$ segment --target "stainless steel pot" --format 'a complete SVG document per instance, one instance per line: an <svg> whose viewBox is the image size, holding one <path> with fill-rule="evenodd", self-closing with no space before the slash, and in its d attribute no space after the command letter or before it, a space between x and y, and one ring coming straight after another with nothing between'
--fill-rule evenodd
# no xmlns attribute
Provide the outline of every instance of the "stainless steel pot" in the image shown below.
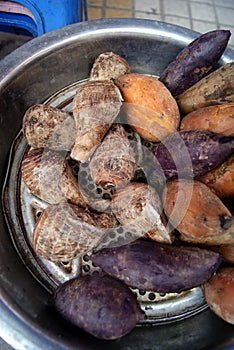
<svg viewBox="0 0 234 350"><path fill-rule="evenodd" d="M199 34L188 29L160 22L136 19L103 19L69 26L44 35L25 44L0 62L0 173L1 189L8 190L8 183L4 183L7 171L13 165L8 161L17 146L17 139L11 148L12 143L21 128L22 117L29 106L46 101L52 96L75 83L87 78L94 59L99 54L106 51L114 51L126 59L135 72L158 75L185 45L192 41ZM224 322L207 309L174 323L137 327L128 335L117 341L109 342L98 340L67 323L54 312L51 306L51 294L49 288L32 271L27 252L22 253L11 232L4 218L5 207L1 202L0 221L0 336L16 349L80 349L110 349L145 349L182 349L234 349L233 326ZM219 63L223 64L234 60L234 52L228 48Z"/></svg>

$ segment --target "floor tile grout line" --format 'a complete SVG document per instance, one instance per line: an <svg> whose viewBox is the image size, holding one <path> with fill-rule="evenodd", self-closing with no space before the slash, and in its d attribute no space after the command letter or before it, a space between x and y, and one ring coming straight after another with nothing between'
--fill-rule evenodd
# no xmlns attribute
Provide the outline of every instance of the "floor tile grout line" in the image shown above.
<svg viewBox="0 0 234 350"><path fill-rule="evenodd" d="M105 19L106 15L106 0L102 0L102 15Z"/></svg>
<svg viewBox="0 0 234 350"><path fill-rule="evenodd" d="M216 6L213 0L212 1L213 7L216 21L217 27L218 30L220 27L218 19L218 16Z"/></svg>
<svg viewBox="0 0 234 350"><path fill-rule="evenodd" d="M191 4L189 0L187 3L189 16L190 28L191 29L193 30L193 26L192 13Z"/></svg>
<svg viewBox="0 0 234 350"><path fill-rule="evenodd" d="M161 20L164 21L165 19L164 7L163 0L159 0L159 12L161 13L159 13L161 16Z"/></svg>

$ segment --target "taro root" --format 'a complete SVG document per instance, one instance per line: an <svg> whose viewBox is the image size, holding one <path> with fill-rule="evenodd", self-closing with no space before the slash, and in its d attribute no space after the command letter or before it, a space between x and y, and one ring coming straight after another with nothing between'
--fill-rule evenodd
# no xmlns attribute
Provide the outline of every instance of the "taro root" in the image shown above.
<svg viewBox="0 0 234 350"><path fill-rule="evenodd" d="M98 266L102 268L104 272L123 281L130 286L147 291L154 291L162 293L181 292L200 285L207 281L218 268L222 260L221 255L211 251L195 247L181 247L159 243L140 240L119 247L107 248L101 250L91 256L91 260Z"/></svg>
<svg viewBox="0 0 234 350"><path fill-rule="evenodd" d="M204 174L218 166L230 156L234 149L234 138L224 136L205 130L190 130L186 131L179 131L170 135L160 143L157 144L154 149L155 161L155 165L156 169L160 174L164 175L166 179L181 178L190 178L203 175Z"/></svg>
<svg viewBox="0 0 234 350"><path fill-rule="evenodd" d="M173 239L172 235L166 227L166 225L163 221L162 206L161 200L154 188L144 183L131 183L131 184L117 191L112 198L111 204L111 208L118 221L134 235L132 239L142 237L148 238L155 241L167 243L172 243Z"/></svg>
<svg viewBox="0 0 234 350"><path fill-rule="evenodd" d="M160 81L169 89L173 96L177 96L201 79L204 75L210 71L214 65L218 62L227 46L231 33L229 30L215 30L203 34L194 40L180 52L176 57L167 67L160 76Z"/></svg>
<svg viewBox="0 0 234 350"><path fill-rule="evenodd" d="M75 140L75 123L73 118L67 113L57 108L50 106L42 104L38 104L29 108L26 112L23 119L23 133L29 145L35 148L49 148L55 150L65 150L69 151Z"/></svg>
<svg viewBox="0 0 234 350"><path fill-rule="evenodd" d="M114 124L111 128L99 147L96 150L90 162L90 168L91 176L94 182L102 187L103 189L108 190L115 192L117 188L121 188L128 184L133 177L136 165L135 162L134 153L126 134L125 130L121 124Z"/></svg>
<svg viewBox="0 0 234 350"><path fill-rule="evenodd" d="M124 107L128 124L145 139L149 141L156 142L161 140L171 133L175 132L179 126L180 116L178 107L176 101L172 96L168 89L156 78L141 74L126 74L116 79L115 83L119 88L122 94L124 101Z"/></svg>
<svg viewBox="0 0 234 350"><path fill-rule="evenodd" d="M196 181L180 179L181 180L172 180L167 182L163 195L163 205L165 213L169 221L179 232L179 239L182 241L197 244L217 245L218 244L234 244L234 236L230 229L233 227L233 218L229 210L214 192L204 184L199 181Z"/></svg>
<svg viewBox="0 0 234 350"><path fill-rule="evenodd" d="M100 54L96 59L92 67L90 74L90 80L108 80L115 79L120 76L125 74L130 73L131 69L127 62L120 56L118 54L111 52L107 52Z"/></svg>
<svg viewBox="0 0 234 350"><path fill-rule="evenodd" d="M51 150L47 150L40 148L42 149L32 149L24 156L21 168L23 180L30 192L37 197L50 204L54 204L66 201L80 206L87 207L87 204L79 188L77 180L73 174L71 168L63 155Z"/></svg>
<svg viewBox="0 0 234 350"><path fill-rule="evenodd" d="M234 154L233 154L225 161L219 166L203 175L203 176L198 177L197 179L205 184L215 192L221 199L230 200L234 198Z"/></svg>
<svg viewBox="0 0 234 350"><path fill-rule="evenodd" d="M234 62L229 62L231 63L227 63L205 77L178 96L178 104L182 113L186 114L193 111L207 106L225 104L234 102Z"/></svg>
<svg viewBox="0 0 234 350"><path fill-rule="evenodd" d="M209 281L204 284L204 296L207 303L211 310L225 321L229 323L234 325L234 267L221 267L217 272Z"/></svg>
<svg viewBox="0 0 234 350"><path fill-rule="evenodd" d="M190 113L185 116L181 121L180 130L206 130L225 136L229 136L234 137L234 102L229 104L219 105L204 107Z"/></svg>
<svg viewBox="0 0 234 350"><path fill-rule="evenodd" d="M71 151L71 158L77 161L86 162L91 156L97 147L101 142L106 133L118 115L122 102L121 94L116 86L110 81L87 81L78 88L73 100L73 111L76 128L76 139Z"/></svg>
<svg viewBox="0 0 234 350"><path fill-rule="evenodd" d="M96 247L106 235L107 229L114 227L116 224L116 220L112 214L106 213L97 213L89 211L80 207L65 203L50 205L44 209L37 222L34 228L33 235L33 246L36 252L45 259L56 262L67 262L82 254L84 254Z"/></svg>
<svg viewBox="0 0 234 350"><path fill-rule="evenodd" d="M66 319L73 324L96 337L101 339L112 340L120 338L130 332L136 325L139 321L144 319L145 315L141 309L134 294L124 283L109 276L83 276L68 281L58 287L54 294L54 305L58 312Z"/></svg>

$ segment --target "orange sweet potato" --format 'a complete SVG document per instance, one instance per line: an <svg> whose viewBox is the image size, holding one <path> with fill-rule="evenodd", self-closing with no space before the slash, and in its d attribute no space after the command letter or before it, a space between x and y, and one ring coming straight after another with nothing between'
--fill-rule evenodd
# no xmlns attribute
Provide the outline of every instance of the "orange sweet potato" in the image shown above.
<svg viewBox="0 0 234 350"><path fill-rule="evenodd" d="M133 129L139 133L142 137L149 141L156 142L161 140L171 133L175 132L179 126L180 116L178 107L176 101L163 83L162 83L156 78L141 74L129 74L121 75L115 82L122 94L125 103L124 105L127 118L127 122L131 125Z"/></svg>
<svg viewBox="0 0 234 350"><path fill-rule="evenodd" d="M172 180L167 183L163 195L163 201L164 209L168 219L174 227L176 227L180 234L180 239L185 242L200 244L214 245L223 244L234 244L234 232L233 217L228 209L214 192L204 184L198 181L186 180L180 179L182 180Z"/></svg>
<svg viewBox="0 0 234 350"><path fill-rule="evenodd" d="M197 179L205 184L215 192L219 197L224 199L224 198L229 200L234 198L234 154L233 154L225 161L219 166L203 175L197 178Z"/></svg>
<svg viewBox="0 0 234 350"><path fill-rule="evenodd" d="M226 262L228 264L234 264L234 244L227 244L223 245L213 246L212 247L211 249L216 252L220 253L223 257L224 262Z"/></svg>
<svg viewBox="0 0 234 350"><path fill-rule="evenodd" d="M234 136L234 103L230 103L230 104L210 106L198 109L198 110L191 112L184 117L182 121L180 126L180 130L189 130L202 129L210 131L226 136Z"/></svg>
<svg viewBox="0 0 234 350"><path fill-rule="evenodd" d="M234 325L234 267L223 267L214 275L212 277L209 281L204 284L204 293L205 299L207 303L213 312L226 321Z"/></svg>

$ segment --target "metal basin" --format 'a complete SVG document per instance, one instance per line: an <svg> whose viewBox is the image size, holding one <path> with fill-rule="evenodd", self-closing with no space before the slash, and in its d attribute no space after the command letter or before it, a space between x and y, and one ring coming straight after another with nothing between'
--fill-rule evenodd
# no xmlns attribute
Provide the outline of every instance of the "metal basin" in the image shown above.
<svg viewBox="0 0 234 350"><path fill-rule="evenodd" d="M149 349L202 349L207 348L230 349L234 346L233 327L220 319L207 309L202 307L190 317L179 318L179 322L149 324L136 327L131 333L120 340L111 342L101 341L72 326L57 316L51 305L51 292L50 283L46 283L42 278L33 272L31 253L26 247L23 254L16 238L20 233L17 224L18 217L16 212L12 228L5 220L5 216L9 215L4 201L6 192L11 194L13 181L9 184L7 175L13 167L16 174L18 170L15 156L22 144L17 136L21 129L22 118L26 109L32 105L50 100L52 96L57 96L74 84L87 78L94 60L101 52L114 51L126 59L134 72L157 75L162 71L181 49L198 36L196 32L180 27L160 22L136 19L105 19L69 26L44 35L25 44L0 62L0 172L1 190L5 189L0 214L0 288L1 293L0 308L0 336L16 349L110 349ZM234 60L234 52L228 48L220 61L221 65ZM9 208L9 212L17 206L18 198L13 196Z"/></svg>

